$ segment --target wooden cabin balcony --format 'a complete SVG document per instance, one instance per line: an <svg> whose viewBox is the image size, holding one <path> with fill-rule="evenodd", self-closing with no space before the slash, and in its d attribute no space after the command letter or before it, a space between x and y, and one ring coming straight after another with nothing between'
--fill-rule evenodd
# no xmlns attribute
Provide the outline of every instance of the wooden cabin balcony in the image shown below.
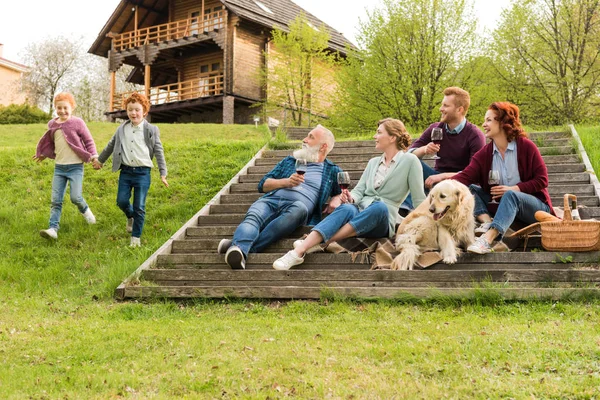
<svg viewBox="0 0 600 400"><path fill-rule="evenodd" d="M148 92L148 98L152 106L207 97L223 95L223 72L216 73L212 72L209 74L201 75L199 78L150 88ZM116 93L113 97L110 106L110 112L124 110L123 102L133 91L128 92Z"/></svg>
<svg viewBox="0 0 600 400"><path fill-rule="evenodd" d="M158 25L142 28L119 34L112 34L112 50L119 52L132 48L147 44L158 43L181 39L196 36L202 33L207 33L213 31L217 31L225 27L227 16L226 10L218 10L204 16L204 20L199 16Z"/></svg>

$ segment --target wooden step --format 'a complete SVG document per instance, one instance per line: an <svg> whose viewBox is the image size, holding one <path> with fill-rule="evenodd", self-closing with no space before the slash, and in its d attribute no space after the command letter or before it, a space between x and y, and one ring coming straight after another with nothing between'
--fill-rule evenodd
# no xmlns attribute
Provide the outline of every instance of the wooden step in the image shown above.
<svg viewBox="0 0 600 400"><path fill-rule="evenodd" d="M233 224L231 225L223 225L205 226L191 227L187 228L186 232L186 236L191 239L195 239L205 237L232 238L233 235L238 224ZM292 238L298 238L305 234L307 234L311 231L309 227L299 227L289 236Z"/></svg>
<svg viewBox="0 0 600 400"><path fill-rule="evenodd" d="M542 158L546 164L566 164L581 163L579 156L575 154L567 154L563 155L543 155ZM279 158L260 158L255 160L255 165L258 166L275 166L283 157ZM339 162L346 162L349 160L347 156L334 156L328 157L329 160L337 164ZM362 162L367 162L368 160L366 157Z"/></svg>
<svg viewBox="0 0 600 400"><path fill-rule="evenodd" d="M213 287L201 286L128 286L115 295L120 299L133 298L137 299L146 298L152 299L161 298L245 298L268 299L294 299L298 300L337 296L354 298L388 298L393 299L412 298L445 297L467 298L480 293L492 294L511 300L522 300L536 298L547 300L560 300L592 295L597 296L597 291L586 288L456 288L397 288L347 287L343 288L305 287L290 286L280 287L259 286L253 287L217 286Z"/></svg>
<svg viewBox="0 0 600 400"><path fill-rule="evenodd" d="M142 279L168 286L222 286L230 284L249 286L285 286L368 287L427 287L428 285L438 287L470 287L477 282L496 282L513 285L521 283L540 283L546 286L563 282L592 283L600 283L600 270L563 269L502 269L486 271L482 270L417 270L407 271L373 270L360 271L352 270L291 270L287 271L263 270L223 270L179 269L175 270L151 269L143 272Z"/></svg>
<svg viewBox="0 0 600 400"><path fill-rule="evenodd" d="M580 194L594 194L594 186L590 184L588 185L581 182L576 182L572 184L567 184L562 181L556 181L549 184L548 190L550 194L563 194L567 193ZM230 191L231 194L240 193L257 193L257 183L239 183L231 186ZM353 180L350 185L351 190L358 182L357 180Z"/></svg>
<svg viewBox="0 0 600 400"><path fill-rule="evenodd" d="M547 165L548 172L549 174L558 173L577 173L586 172L585 165L582 163L574 163L570 164L551 164ZM345 171L358 171L363 172L367 165L368 161L363 161L359 162L341 162L336 164ZM272 170L273 166L263 165L265 166L255 166L249 167L248 172L249 175L258 175L263 176ZM425 163L432 167L434 164L434 160L425 160Z"/></svg>
<svg viewBox="0 0 600 400"><path fill-rule="evenodd" d="M562 269L569 263L597 263L600 252L571 253L537 252L511 252L509 253L494 253L482 255L463 253L456 264L450 265L439 263L428 268L428 270L441 269L451 269L455 270L466 269L492 270L501 268L510 269L530 269L542 264L544 269ZM230 269L224 261L224 255L203 253L195 254L174 254L160 255L157 260L157 268L179 268L194 267L206 269ZM370 269L370 262L363 258L354 258L349 254L314 253L305 255L305 262L293 269L350 269ZM272 269L273 262L285 253L250 253L246 265L246 269Z"/></svg>
<svg viewBox="0 0 600 400"><path fill-rule="evenodd" d="M328 158L333 159L347 158L349 156L358 156L368 158L379 157L382 153L374 148L358 147L333 148L334 149L329 153ZM538 149L542 155L556 155L575 154L575 149L571 146L561 146L557 147L542 147ZM263 153L263 158L274 158L281 159L292 154L292 151L288 150L268 150Z"/></svg>

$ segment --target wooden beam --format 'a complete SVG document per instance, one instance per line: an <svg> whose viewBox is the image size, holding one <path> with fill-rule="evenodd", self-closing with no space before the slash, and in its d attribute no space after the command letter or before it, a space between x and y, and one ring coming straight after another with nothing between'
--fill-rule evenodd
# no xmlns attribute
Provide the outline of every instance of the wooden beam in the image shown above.
<svg viewBox="0 0 600 400"><path fill-rule="evenodd" d="M114 98L116 87L116 71L111 71L110 74L110 93L109 97L110 101L109 106L109 111L112 111L111 112L115 110L113 102L114 102Z"/></svg>
<svg viewBox="0 0 600 400"><path fill-rule="evenodd" d="M151 71L151 66L148 64L149 65L145 65L144 79L145 89L145 94L148 99L150 96L150 89L151 81L150 77Z"/></svg>

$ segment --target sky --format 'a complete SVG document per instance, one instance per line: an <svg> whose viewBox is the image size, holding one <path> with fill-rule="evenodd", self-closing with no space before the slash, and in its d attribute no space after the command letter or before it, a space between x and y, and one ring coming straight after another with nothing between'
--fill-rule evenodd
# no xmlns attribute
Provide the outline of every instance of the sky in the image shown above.
<svg viewBox="0 0 600 400"><path fill-rule="evenodd" d="M119 0L61 0L57 1L37 0L22 3L17 1L4 1L1 8L2 18L0 25L0 43L4 44L2 57L15 62L21 62L25 47L30 43L34 43L48 37L63 36L76 39L82 38L87 51L119 3ZM345 37L356 44L359 20L366 20L367 10L371 10L381 4L379 0L292 0L297 4L335 29L343 33ZM475 14L479 21L480 30L484 28L493 29L497 23L501 10L509 4L511 0L475 0Z"/></svg>

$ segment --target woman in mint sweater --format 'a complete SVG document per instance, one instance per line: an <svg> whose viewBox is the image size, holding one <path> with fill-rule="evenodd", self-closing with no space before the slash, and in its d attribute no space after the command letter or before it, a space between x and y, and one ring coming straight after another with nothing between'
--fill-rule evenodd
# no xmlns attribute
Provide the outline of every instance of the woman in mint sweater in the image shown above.
<svg viewBox="0 0 600 400"><path fill-rule="evenodd" d="M332 214L316 225L306 239L294 241L294 250L290 251L274 262L273 267L278 270L287 270L296 265L303 263L305 254L321 250L321 242L328 243L355 236L374 238L394 236L399 207L410 192L416 207L425 199L422 168L419 160L415 155L405 152L410 143L410 137L401 121L389 118L379 121L379 122L377 131L374 136L376 149L383 152L382 156L370 160L357 185L351 192L343 191L341 198L344 203L335 209Z"/></svg>

